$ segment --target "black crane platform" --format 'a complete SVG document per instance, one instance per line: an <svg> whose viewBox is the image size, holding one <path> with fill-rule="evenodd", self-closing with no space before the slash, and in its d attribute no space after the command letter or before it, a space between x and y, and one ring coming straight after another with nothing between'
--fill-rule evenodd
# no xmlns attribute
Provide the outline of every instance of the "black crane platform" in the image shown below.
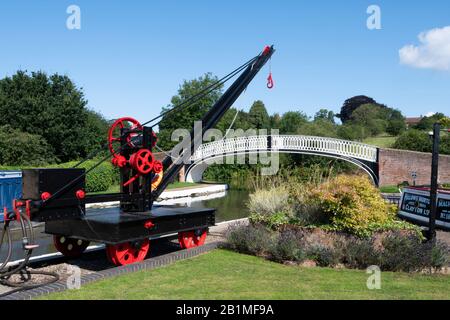
<svg viewBox="0 0 450 320"><path fill-rule="evenodd" d="M215 224L215 209L203 208L195 208L172 206L160 206L154 205L151 211L147 212L122 212L119 207L87 210L86 215L79 218L73 218L61 220L47 221L45 225L45 233L56 235L60 235L83 240L95 242L100 242L113 245L126 242L141 240L145 238L161 236L185 231L196 230L205 230Z"/></svg>

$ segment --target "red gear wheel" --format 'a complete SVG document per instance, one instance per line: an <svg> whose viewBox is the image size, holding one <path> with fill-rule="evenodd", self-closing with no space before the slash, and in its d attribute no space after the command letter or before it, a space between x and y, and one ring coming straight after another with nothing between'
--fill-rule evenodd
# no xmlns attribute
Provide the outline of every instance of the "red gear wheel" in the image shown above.
<svg viewBox="0 0 450 320"><path fill-rule="evenodd" d="M148 174L152 171L154 164L154 157L150 150L146 149L141 149L135 153L131 155L129 162L132 168L138 171L140 175L144 175Z"/></svg>
<svg viewBox="0 0 450 320"><path fill-rule="evenodd" d="M84 240L71 238L65 237L67 236L53 235L53 241L54 245L57 251L61 253L66 257L72 258L76 258L80 256L86 249L89 246L90 242Z"/></svg>
<svg viewBox="0 0 450 320"><path fill-rule="evenodd" d="M115 245L106 245L106 253L108 258L110 262L118 266L131 264L137 262L143 261L148 253L150 247L150 243L149 239L145 239L138 242L128 242Z"/></svg>
<svg viewBox="0 0 450 320"><path fill-rule="evenodd" d="M205 242L207 235L207 231L205 230L200 233L198 233L195 231L189 231L179 232L178 234L178 238L181 248L186 249L202 246Z"/></svg>
<svg viewBox="0 0 450 320"><path fill-rule="evenodd" d="M112 155L116 157L116 151L113 144L121 141L120 130L121 129L128 127L132 129L137 129L142 130L142 125L135 119L130 117L118 118L114 123L113 123L109 129L108 134L108 143L109 149ZM133 137L137 135L136 132L128 135L126 139L129 145L132 147L134 146L131 141Z"/></svg>

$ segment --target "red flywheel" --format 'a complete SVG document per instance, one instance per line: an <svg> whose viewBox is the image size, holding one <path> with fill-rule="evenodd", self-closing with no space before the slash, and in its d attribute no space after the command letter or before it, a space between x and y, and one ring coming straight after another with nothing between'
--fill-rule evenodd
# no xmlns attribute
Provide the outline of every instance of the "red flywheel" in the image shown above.
<svg viewBox="0 0 450 320"><path fill-rule="evenodd" d="M130 117L118 118L114 123L113 123L109 129L108 134L108 143L109 149L112 155L116 157L116 152L120 151L116 146L120 146L121 136L121 129L126 128L142 130L142 125L135 119ZM132 140L138 133L132 133L127 136L126 140L128 144L132 147L134 146Z"/></svg>
<svg viewBox="0 0 450 320"><path fill-rule="evenodd" d="M201 230L203 231L189 231L179 232L178 234L178 238L181 248L186 249L202 246L205 242L207 235L207 231L205 230Z"/></svg>
<svg viewBox="0 0 450 320"><path fill-rule="evenodd" d="M137 262L143 261L148 253L150 247L150 243L149 239L144 239L144 240L132 242L128 242L115 245L106 245L106 253L108 258L110 262L118 266L131 264Z"/></svg>

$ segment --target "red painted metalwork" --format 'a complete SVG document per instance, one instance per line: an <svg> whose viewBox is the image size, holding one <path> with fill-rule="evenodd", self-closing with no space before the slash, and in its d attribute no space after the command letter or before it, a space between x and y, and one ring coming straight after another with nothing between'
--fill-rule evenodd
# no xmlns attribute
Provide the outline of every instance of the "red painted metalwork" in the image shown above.
<svg viewBox="0 0 450 320"><path fill-rule="evenodd" d="M146 229L150 229L154 227L155 225L152 221L148 220L150 221L146 221L144 225L144 226Z"/></svg>
<svg viewBox="0 0 450 320"><path fill-rule="evenodd" d="M53 240L54 245L57 251L61 253L66 257L73 258L79 257L86 249L89 245L90 242L79 239L68 238L64 236L54 235Z"/></svg>
<svg viewBox="0 0 450 320"><path fill-rule="evenodd" d="M116 245L107 245L106 250L107 256L110 262L118 266L131 264L137 262L143 261L148 253L150 247L150 243L149 239L144 239L139 243L135 243L129 242Z"/></svg>
<svg viewBox="0 0 450 320"><path fill-rule="evenodd" d="M121 168L125 167L127 163L127 161L125 157L121 155L117 155L113 157L111 161L114 166Z"/></svg>
<svg viewBox="0 0 450 320"><path fill-rule="evenodd" d="M154 162L153 169L156 174L158 174L162 172L163 170L163 165L160 161L156 160Z"/></svg>
<svg viewBox="0 0 450 320"><path fill-rule="evenodd" d="M265 55L266 55L271 51L271 47L269 46L265 46L265 47L262 54Z"/></svg>
<svg viewBox="0 0 450 320"><path fill-rule="evenodd" d="M80 189L81 190L76 191L76 194L75 194L78 199L80 200L84 199L86 195L85 191Z"/></svg>
<svg viewBox="0 0 450 320"><path fill-rule="evenodd" d="M127 127L131 129L142 129L142 125L136 119L129 117L123 117L125 118L120 118L115 121L109 129L108 134L108 143L109 149L112 155L116 157L117 150L114 149L113 142L119 142L119 144L121 140L120 133L120 129ZM133 146L132 141L132 137L137 134L129 134L126 140L130 146Z"/></svg>
<svg viewBox="0 0 450 320"><path fill-rule="evenodd" d="M132 168L136 170L139 174L143 175L148 174L152 171L154 163L154 157L150 150L146 149L141 149L135 153L131 155L129 162Z"/></svg>
<svg viewBox="0 0 450 320"><path fill-rule="evenodd" d="M181 248L186 249L192 248L200 246L204 244L207 236L207 231L205 230L199 235L197 235L195 231L189 231L179 232L178 234L178 238Z"/></svg>
<svg viewBox="0 0 450 320"><path fill-rule="evenodd" d="M43 192L41 195L41 200L46 201L51 198L51 194L48 192Z"/></svg>
<svg viewBox="0 0 450 320"><path fill-rule="evenodd" d="M272 77L272 73L270 73L267 79L267 88L272 89L274 86L274 82Z"/></svg>

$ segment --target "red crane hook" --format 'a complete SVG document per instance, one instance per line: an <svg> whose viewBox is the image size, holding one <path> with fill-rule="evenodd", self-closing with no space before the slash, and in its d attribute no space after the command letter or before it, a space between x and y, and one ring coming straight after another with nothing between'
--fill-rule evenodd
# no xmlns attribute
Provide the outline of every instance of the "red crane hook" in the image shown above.
<svg viewBox="0 0 450 320"><path fill-rule="evenodd" d="M267 80L267 87L268 89L272 89L274 86L274 82L272 77L272 73L270 72L268 77Z"/></svg>

